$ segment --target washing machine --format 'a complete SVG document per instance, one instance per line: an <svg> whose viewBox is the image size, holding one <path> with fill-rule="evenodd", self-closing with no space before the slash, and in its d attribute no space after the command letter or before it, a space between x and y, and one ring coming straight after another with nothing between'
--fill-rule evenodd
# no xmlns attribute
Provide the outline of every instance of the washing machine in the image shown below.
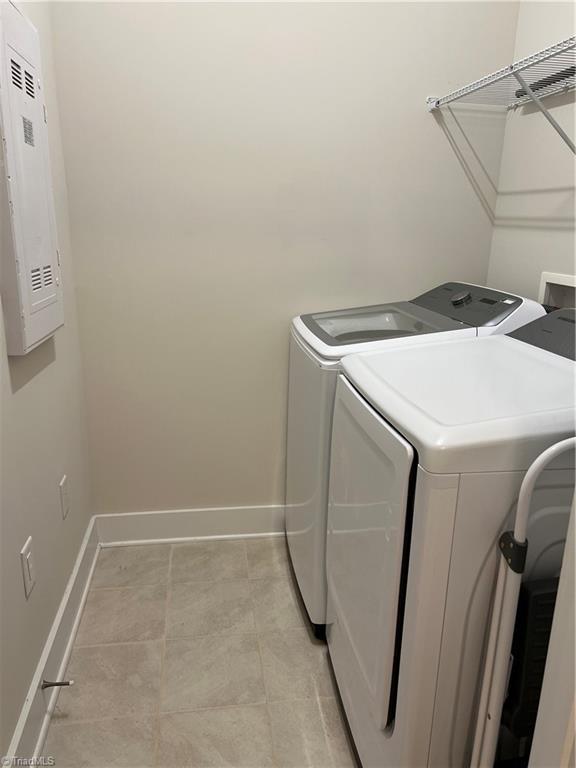
<svg viewBox="0 0 576 768"><path fill-rule="evenodd" d="M298 316L291 327L286 478L286 533L292 565L309 618L318 635L323 635L326 611L325 543L331 423L337 376L342 358L351 353L446 339L506 333L545 313L542 306L528 299L478 286L455 282L440 285L410 301Z"/></svg>
<svg viewBox="0 0 576 768"><path fill-rule="evenodd" d="M498 560L497 537L510 524L524 472L538 455L550 445L575 433L575 311L557 310L508 335L398 348L344 358L338 379L333 418L327 540L328 611L326 628L330 658L355 745L364 768L458 768L469 764L483 651ZM574 454L567 454L543 472L534 494L528 536L528 559L524 579L550 578L559 574L574 485Z"/></svg>

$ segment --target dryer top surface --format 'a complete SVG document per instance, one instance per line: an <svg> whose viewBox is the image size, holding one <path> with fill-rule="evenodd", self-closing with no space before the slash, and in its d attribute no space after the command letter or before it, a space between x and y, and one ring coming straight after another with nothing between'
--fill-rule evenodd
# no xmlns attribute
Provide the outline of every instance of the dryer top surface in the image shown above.
<svg viewBox="0 0 576 768"><path fill-rule="evenodd" d="M421 465L434 472L491 471L525 469L539 451L574 432L576 367L573 361L507 336L492 336L473 340L458 340L353 356L344 359L342 365L345 375L385 419L398 428L416 447Z"/></svg>

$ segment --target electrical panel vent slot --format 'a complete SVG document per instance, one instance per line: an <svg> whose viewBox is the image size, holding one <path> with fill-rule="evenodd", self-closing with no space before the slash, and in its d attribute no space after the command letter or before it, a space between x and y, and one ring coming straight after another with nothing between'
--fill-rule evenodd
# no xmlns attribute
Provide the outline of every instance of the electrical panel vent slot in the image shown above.
<svg viewBox="0 0 576 768"><path fill-rule="evenodd" d="M37 267L31 270L31 279L32 291L37 291L42 289L43 281L40 267Z"/></svg>
<svg viewBox="0 0 576 768"><path fill-rule="evenodd" d="M15 61L11 59L11 72L12 82L17 88L22 89L22 69L20 65Z"/></svg>
<svg viewBox="0 0 576 768"><path fill-rule="evenodd" d="M24 138L25 143L31 146L34 146L34 138L33 123L29 120L23 116Z"/></svg>
<svg viewBox="0 0 576 768"><path fill-rule="evenodd" d="M25 89L28 96L35 99L35 92L34 79L32 74L25 70Z"/></svg>
<svg viewBox="0 0 576 768"><path fill-rule="evenodd" d="M51 265L45 265L43 268L43 284L45 288L53 284L53 274Z"/></svg>

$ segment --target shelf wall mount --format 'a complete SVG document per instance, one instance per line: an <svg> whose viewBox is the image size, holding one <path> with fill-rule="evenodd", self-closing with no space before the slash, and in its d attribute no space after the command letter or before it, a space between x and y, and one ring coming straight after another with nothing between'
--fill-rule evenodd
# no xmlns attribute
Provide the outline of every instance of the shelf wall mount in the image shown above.
<svg viewBox="0 0 576 768"><path fill-rule="evenodd" d="M566 133L550 113L543 101L546 97L556 94L569 92L576 87L576 36L562 41L439 98L430 96L427 100L428 111L433 111L457 101L470 104L501 107L509 111L530 103L535 105L574 153L576 149L574 142Z"/></svg>

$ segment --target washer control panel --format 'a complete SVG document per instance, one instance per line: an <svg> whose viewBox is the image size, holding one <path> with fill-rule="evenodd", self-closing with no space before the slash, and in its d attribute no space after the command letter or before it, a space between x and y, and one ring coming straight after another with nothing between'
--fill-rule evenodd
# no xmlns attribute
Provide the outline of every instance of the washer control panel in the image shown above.
<svg viewBox="0 0 576 768"><path fill-rule="evenodd" d="M450 282L438 286L412 300L412 303L456 320L471 326L494 326L500 323L522 305L523 299L517 296L505 293L484 287L455 282Z"/></svg>

